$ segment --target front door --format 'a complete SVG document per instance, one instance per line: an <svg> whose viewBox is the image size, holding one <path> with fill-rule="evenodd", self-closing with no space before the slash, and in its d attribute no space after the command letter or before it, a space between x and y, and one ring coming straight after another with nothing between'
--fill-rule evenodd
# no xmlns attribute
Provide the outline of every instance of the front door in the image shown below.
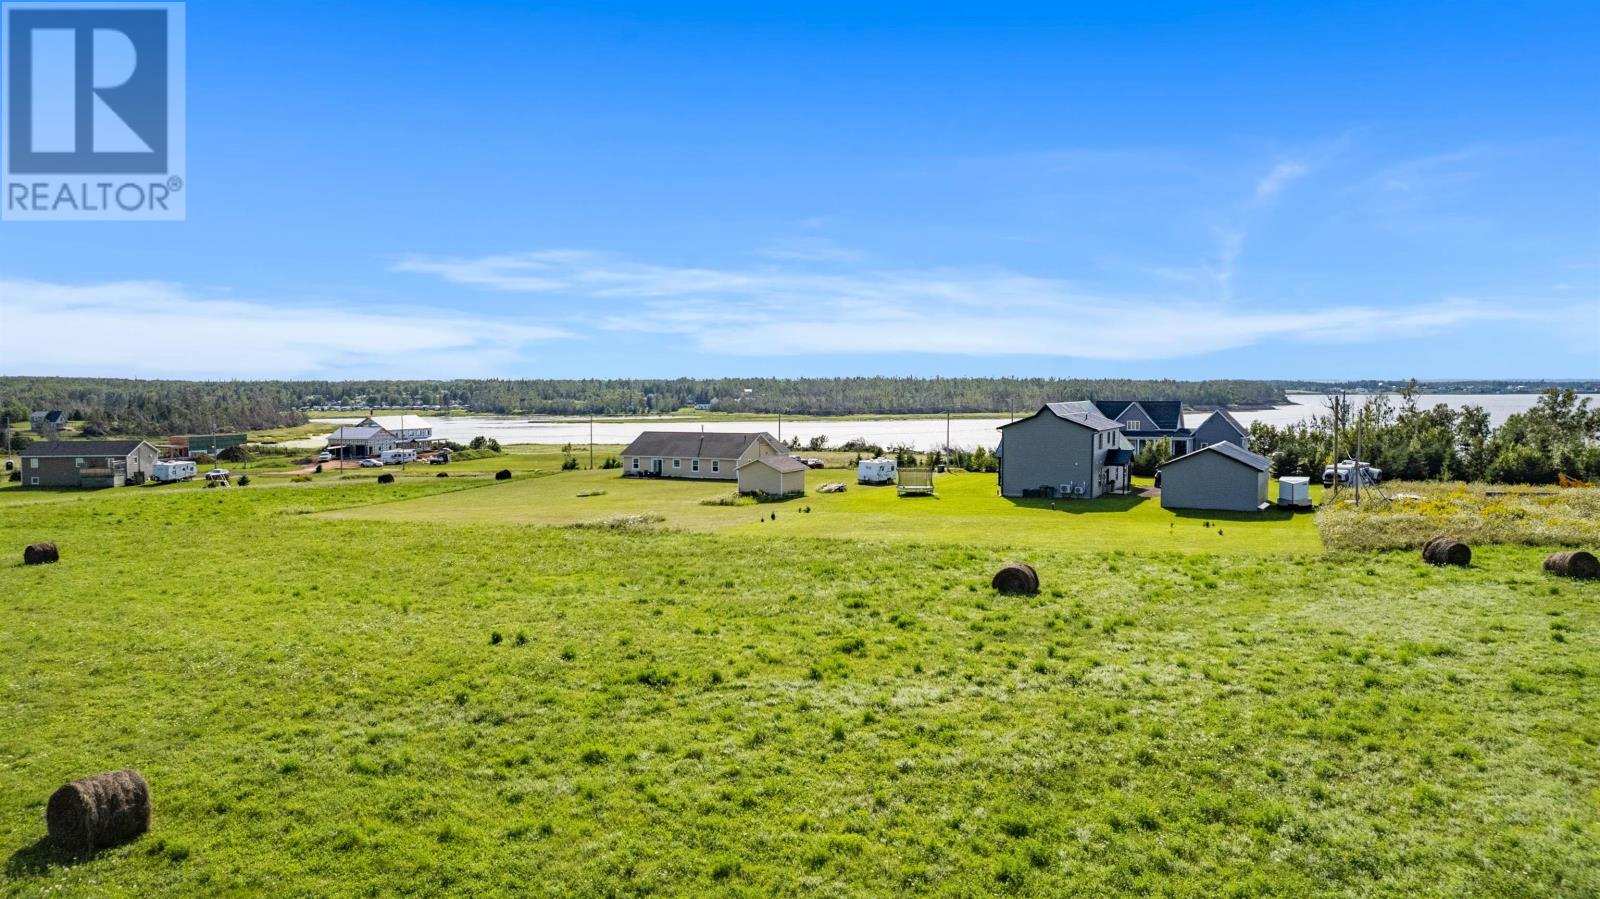
<svg viewBox="0 0 1600 899"><path fill-rule="evenodd" d="M654 475L660 476L662 472L662 459L654 459L651 464L651 470Z"/></svg>

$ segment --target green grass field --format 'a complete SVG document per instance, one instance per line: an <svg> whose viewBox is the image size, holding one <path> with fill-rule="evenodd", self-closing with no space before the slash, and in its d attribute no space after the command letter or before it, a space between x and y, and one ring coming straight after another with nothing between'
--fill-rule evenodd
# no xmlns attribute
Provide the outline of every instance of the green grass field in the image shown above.
<svg viewBox="0 0 1600 899"><path fill-rule="evenodd" d="M727 487L619 480L613 472L548 473L541 459L513 460L510 483L464 467L443 480L416 466L391 486L329 473L305 484L268 476L245 488L168 487L83 493L0 491L0 551L55 539L64 559L52 567L1 563L0 892L6 895L747 895L1596 896L1600 886L1600 588L1541 574L1541 547L1481 545L1469 570L1432 570L1411 552L1323 555L1310 517L1208 528L1146 504L1064 511L996 499L991 476L951 475L935 500L902 500L882 489L761 506L700 506ZM129 765L149 776L157 805L151 834L87 860L58 857L43 841L43 800L66 779ZM1038 597L996 597L986 580L1009 557L1033 561L1045 584ZM653 509L673 528L548 527Z"/></svg>
<svg viewBox="0 0 1600 899"><path fill-rule="evenodd" d="M829 537L904 542L1089 550L1120 547L1148 552L1173 550L1215 553L1304 553L1320 551L1321 543L1312 515L1273 511L1263 514L1173 512L1161 509L1159 500L1130 496L1084 501L1012 500L999 497L995 475L955 472L937 477L934 497L900 497L894 488L857 486L850 470L824 469L807 472L808 495L779 503L718 506L704 503L735 494L733 483L623 478L618 470L573 471L558 477L529 479L490 490L458 492L333 514L399 523L507 523L562 526L639 515L660 517L665 527L763 537ZM815 487L831 481L847 483L844 494L818 494Z"/></svg>

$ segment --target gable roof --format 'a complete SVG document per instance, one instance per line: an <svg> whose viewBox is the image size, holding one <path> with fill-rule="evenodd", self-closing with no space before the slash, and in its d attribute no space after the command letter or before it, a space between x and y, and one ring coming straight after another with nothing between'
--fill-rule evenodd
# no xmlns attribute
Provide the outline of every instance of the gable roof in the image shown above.
<svg viewBox="0 0 1600 899"><path fill-rule="evenodd" d="M740 457L756 440L763 440L778 453L787 454L788 450L767 432L736 433L710 432L647 431L642 433L622 451L621 455L640 456L734 459Z"/></svg>
<svg viewBox="0 0 1600 899"><path fill-rule="evenodd" d="M1228 424L1238 433L1242 436L1248 436L1249 432L1239 421L1226 410L1219 409L1212 412L1205 422L1202 422L1202 426L1213 418L1219 418Z"/></svg>
<svg viewBox="0 0 1600 899"><path fill-rule="evenodd" d="M21 451L20 456L46 458L61 457L116 456L127 456L146 442L141 440L111 440L107 441L46 441L35 444Z"/></svg>
<svg viewBox="0 0 1600 899"><path fill-rule="evenodd" d="M1144 412L1146 419L1141 419L1140 431L1176 431L1182 429L1182 401L1164 400L1097 400L1093 403L1103 415L1114 419L1119 418L1133 405L1137 404ZM1155 425L1150 428L1144 425Z"/></svg>
<svg viewBox="0 0 1600 899"><path fill-rule="evenodd" d="M747 466L761 464L781 473L790 473L808 470L808 466L791 456L785 455L770 455L753 458L738 466L741 470Z"/></svg>
<svg viewBox="0 0 1600 899"><path fill-rule="evenodd" d="M1002 429L1027 421L1049 412L1059 419L1084 426L1096 431L1116 430L1122 427L1119 423L1101 414L1094 403L1086 401L1048 403L1033 415L999 426Z"/></svg>
<svg viewBox="0 0 1600 899"><path fill-rule="evenodd" d="M67 412L60 410L50 410L46 411L35 411L30 414L30 419L38 418L48 423L55 424L64 424L68 422L69 418Z"/></svg>
<svg viewBox="0 0 1600 899"><path fill-rule="evenodd" d="M1203 453L1218 453L1231 460L1248 466L1260 471L1267 471L1270 467L1270 460L1265 457L1241 448L1230 442L1219 442L1167 461L1162 467L1169 467L1177 463L1194 458Z"/></svg>
<svg viewBox="0 0 1600 899"><path fill-rule="evenodd" d="M339 439L348 440L368 440L383 434L391 434L385 428L377 426L362 427L358 426L342 426L329 435L329 440Z"/></svg>
<svg viewBox="0 0 1600 899"><path fill-rule="evenodd" d="M381 427L392 432L399 430L432 429L430 425L421 416L411 415L395 415L391 416L368 416L357 426L365 426L367 422L371 422L373 426Z"/></svg>

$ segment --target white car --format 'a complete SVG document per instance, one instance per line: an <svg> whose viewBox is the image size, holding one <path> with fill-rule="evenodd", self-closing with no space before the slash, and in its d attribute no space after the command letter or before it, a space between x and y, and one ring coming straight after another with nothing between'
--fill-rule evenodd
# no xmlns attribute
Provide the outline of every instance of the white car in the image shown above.
<svg viewBox="0 0 1600 899"><path fill-rule="evenodd" d="M384 464L381 460L372 458L361 459L359 466L365 468L373 468L384 467Z"/></svg>
<svg viewBox="0 0 1600 899"><path fill-rule="evenodd" d="M320 453L316 458L319 463L324 463L333 461L333 454L330 452L324 451Z"/></svg>

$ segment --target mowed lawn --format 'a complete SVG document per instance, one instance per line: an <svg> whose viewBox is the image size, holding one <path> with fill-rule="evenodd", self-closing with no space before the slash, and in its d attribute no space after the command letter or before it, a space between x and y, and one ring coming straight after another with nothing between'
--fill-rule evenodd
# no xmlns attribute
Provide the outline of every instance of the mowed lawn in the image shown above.
<svg viewBox="0 0 1600 899"><path fill-rule="evenodd" d="M722 532L741 537L822 537L858 540L1089 550L1122 548L1144 552L1170 551L1290 555L1322 552L1313 516L1274 510L1259 514L1166 511L1157 500L1131 496L1092 500L1012 500L998 496L996 475L959 472L938 476L934 497L900 497L894 488L855 485L852 470L826 469L807 472L808 495L775 504L707 505L735 494L732 482L623 478L617 470L575 471L493 484L481 488L329 513L331 517L361 518L404 524L511 524L567 526L641 516L668 528ZM819 494L815 488L827 482L846 482L845 493Z"/></svg>
<svg viewBox="0 0 1600 899"><path fill-rule="evenodd" d="M480 488L423 478L217 490L119 490L0 504L0 548L53 538L64 552L57 566L1 564L0 893L7 895L752 895L1593 896L1600 892L1600 587L1542 575L1539 548L1482 546L1467 570L1432 570L1411 552L1292 557L1163 552L1142 542L1100 553L991 547L982 539L916 546L855 534L846 540L750 538L762 525L697 532L331 519L328 509L420 508L443 498L526 496L525 487L583 483L557 476ZM146 773L156 796L153 832L88 860L59 857L43 841L43 801L64 780L129 765ZM1019 554L1037 565L1046 589L1036 597L996 597L986 585L996 565ZM986 519L1074 524L1098 515L1012 509ZM892 491L853 491L859 502L892 502Z"/></svg>

